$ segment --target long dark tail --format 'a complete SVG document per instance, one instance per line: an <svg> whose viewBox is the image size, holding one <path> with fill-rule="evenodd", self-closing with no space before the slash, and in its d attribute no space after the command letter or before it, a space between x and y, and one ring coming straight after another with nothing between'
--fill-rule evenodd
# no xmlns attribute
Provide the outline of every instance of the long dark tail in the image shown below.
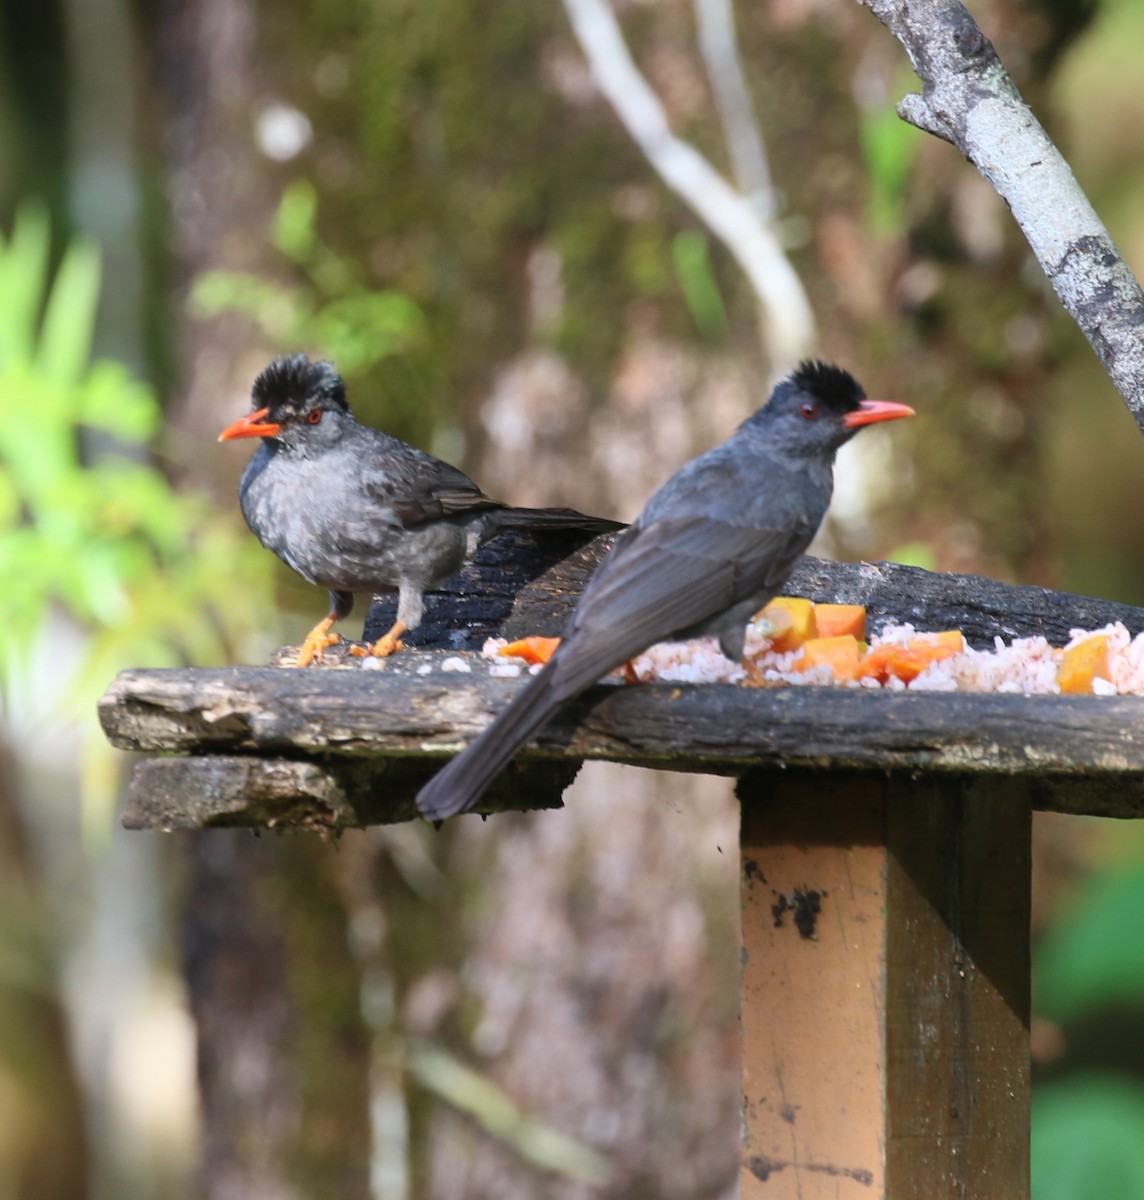
<svg viewBox="0 0 1144 1200"><path fill-rule="evenodd" d="M530 508L507 507L491 510L488 515L489 523L496 529L578 530L598 534L617 531L625 527L624 523L586 515L570 508Z"/></svg>
<svg viewBox="0 0 1144 1200"><path fill-rule="evenodd" d="M476 803L488 785L518 750L566 698L563 689L554 686L553 671L558 660L554 659L471 744L443 768L418 794L416 803L423 816L430 820L440 820L468 810Z"/></svg>

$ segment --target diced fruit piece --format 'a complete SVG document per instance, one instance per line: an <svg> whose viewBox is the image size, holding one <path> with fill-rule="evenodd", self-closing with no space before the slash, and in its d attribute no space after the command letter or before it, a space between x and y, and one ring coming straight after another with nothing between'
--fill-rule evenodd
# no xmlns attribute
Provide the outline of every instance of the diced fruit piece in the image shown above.
<svg viewBox="0 0 1144 1200"><path fill-rule="evenodd" d="M794 669L799 670L825 665L830 667L836 679L842 681L856 679L860 665L859 641L850 633L838 636L811 638L804 644L802 656L794 665Z"/></svg>
<svg viewBox="0 0 1144 1200"><path fill-rule="evenodd" d="M762 612L764 634L769 640L772 651L784 653L798 649L808 640L816 636L815 607L811 601L794 597L777 597L765 606Z"/></svg>
<svg viewBox="0 0 1144 1200"><path fill-rule="evenodd" d="M507 644L498 651L501 656L510 656L522 658L531 664L542 664L548 662L559 645L562 639L555 637L530 636Z"/></svg>
<svg viewBox="0 0 1144 1200"><path fill-rule="evenodd" d="M1093 680L1098 676L1107 680L1109 676L1109 635L1099 634L1088 638L1064 650L1058 665L1058 684L1061 692L1069 694L1091 694L1093 690Z"/></svg>
<svg viewBox="0 0 1144 1200"><path fill-rule="evenodd" d="M866 635L866 608L860 605L832 604L821 603L815 605L815 617L818 637L831 638L850 634L858 641L864 640Z"/></svg>
<svg viewBox="0 0 1144 1200"><path fill-rule="evenodd" d="M862 659L858 673L860 677L876 677L883 683L892 676L906 683L911 682L932 664L962 652L965 647L964 637L958 629L934 633L920 634L903 643L884 643L871 649Z"/></svg>

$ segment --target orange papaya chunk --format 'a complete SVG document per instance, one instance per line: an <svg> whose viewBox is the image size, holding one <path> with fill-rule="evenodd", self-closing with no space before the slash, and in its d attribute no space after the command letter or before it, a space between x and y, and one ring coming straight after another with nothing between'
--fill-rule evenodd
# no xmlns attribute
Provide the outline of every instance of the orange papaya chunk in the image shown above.
<svg viewBox="0 0 1144 1200"><path fill-rule="evenodd" d="M824 665L830 667L836 679L843 681L855 679L858 674L861 656L858 640L850 633L841 635L808 639L803 646L802 656L794 665L795 670L804 670Z"/></svg>
<svg viewBox="0 0 1144 1200"><path fill-rule="evenodd" d="M523 658L530 664L542 664L548 662L561 642L560 638L537 636L530 636L507 644L499 649L499 655Z"/></svg>
<svg viewBox="0 0 1144 1200"><path fill-rule="evenodd" d="M808 640L816 636L815 607L811 601L795 597L776 597L762 609L763 631L769 640L771 650L780 653L786 653L800 648Z"/></svg>
<svg viewBox="0 0 1144 1200"><path fill-rule="evenodd" d="M1093 690L1093 680L1098 676L1108 680L1110 671L1109 664L1109 635L1098 634L1088 638L1064 650L1058 665L1058 684L1061 692L1068 694L1091 694Z"/></svg>
<svg viewBox="0 0 1144 1200"><path fill-rule="evenodd" d="M819 603L815 605L815 615L817 634L820 638L830 638L851 635L858 641L864 641L866 634L866 608L860 605L834 604Z"/></svg>
<svg viewBox="0 0 1144 1200"><path fill-rule="evenodd" d="M964 635L956 629L937 633L920 634L903 643L884 643L871 649L860 662L859 677L875 677L884 683L892 676L908 684L932 664L962 652L965 647Z"/></svg>

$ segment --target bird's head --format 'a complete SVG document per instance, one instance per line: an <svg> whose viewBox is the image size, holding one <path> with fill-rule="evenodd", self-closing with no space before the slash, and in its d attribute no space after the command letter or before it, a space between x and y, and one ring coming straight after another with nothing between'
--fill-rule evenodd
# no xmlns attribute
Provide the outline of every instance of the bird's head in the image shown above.
<svg viewBox="0 0 1144 1200"><path fill-rule="evenodd" d="M248 437L267 438L288 448L301 449L330 444L341 436L350 417L343 380L330 362L312 361L303 353L274 359L255 379L252 389L252 411L235 421L220 433L219 442Z"/></svg>
<svg viewBox="0 0 1144 1200"><path fill-rule="evenodd" d="M819 361L806 361L777 385L768 402L748 423L766 430L768 439L795 456L831 455L863 426L914 415L914 410L906 405L894 402L869 400L858 381L844 369Z"/></svg>

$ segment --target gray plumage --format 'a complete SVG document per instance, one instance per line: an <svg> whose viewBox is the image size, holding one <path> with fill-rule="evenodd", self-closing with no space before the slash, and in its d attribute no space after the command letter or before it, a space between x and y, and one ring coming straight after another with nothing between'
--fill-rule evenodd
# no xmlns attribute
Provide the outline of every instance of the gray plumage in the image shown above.
<svg viewBox="0 0 1144 1200"><path fill-rule="evenodd" d="M806 363L776 388L766 406L744 422L725 443L685 465L654 494L637 520L621 534L583 592L554 657L495 721L421 790L416 802L423 815L435 821L469 809L514 753L557 707L655 642L714 634L728 658L741 659L748 618L778 593L818 529L832 496L834 452L863 424L910 414L904 406L868 401L857 382L846 371L820 363Z"/></svg>

